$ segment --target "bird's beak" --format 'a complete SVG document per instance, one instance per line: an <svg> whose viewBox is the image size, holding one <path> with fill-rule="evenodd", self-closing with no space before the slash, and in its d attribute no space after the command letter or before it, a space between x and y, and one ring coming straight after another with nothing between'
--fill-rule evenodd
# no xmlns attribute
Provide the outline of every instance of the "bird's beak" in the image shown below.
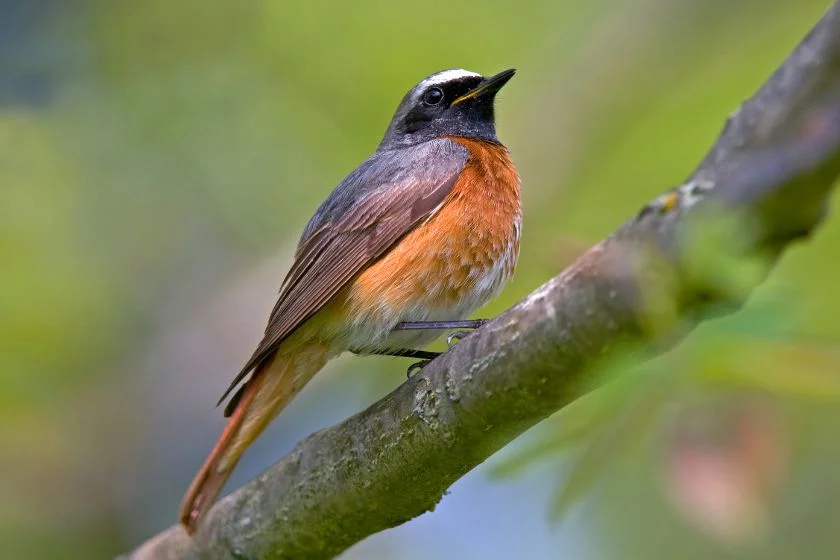
<svg viewBox="0 0 840 560"><path fill-rule="evenodd" d="M457 98L449 106L453 106L464 101L488 95L492 95L499 91L513 76L517 70L509 69L484 79L476 88Z"/></svg>

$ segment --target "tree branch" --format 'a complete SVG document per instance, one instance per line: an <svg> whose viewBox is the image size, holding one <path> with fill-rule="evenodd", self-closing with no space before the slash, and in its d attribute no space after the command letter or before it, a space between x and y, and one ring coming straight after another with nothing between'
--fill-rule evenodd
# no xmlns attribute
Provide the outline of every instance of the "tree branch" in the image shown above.
<svg viewBox="0 0 840 560"><path fill-rule="evenodd" d="M375 405L335 426L310 435L279 463L217 504L192 540L177 525L151 539L130 555L132 559L329 558L371 534L395 526L433 509L449 486L511 440L590 389L587 370L608 350L630 341L647 343L661 352L662 334L679 335L723 304L737 308L760 280L754 277L736 293L713 277L699 273L696 240L717 241L714 224L724 217L739 224L737 243L715 245L716 253L760 257L768 269L790 242L810 233L821 220L832 185L840 171L840 6L837 2L756 95L730 117L719 139L686 184L663 196L521 302L469 336ZM650 329L651 293L656 301L657 329Z"/></svg>

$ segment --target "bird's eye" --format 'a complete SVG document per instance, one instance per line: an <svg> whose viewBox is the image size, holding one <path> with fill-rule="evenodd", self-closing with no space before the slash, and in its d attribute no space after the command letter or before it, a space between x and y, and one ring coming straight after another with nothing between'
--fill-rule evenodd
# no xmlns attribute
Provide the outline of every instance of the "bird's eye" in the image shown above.
<svg viewBox="0 0 840 560"><path fill-rule="evenodd" d="M425 104L434 106L440 104L444 97L444 95L441 89L436 87L433 87L426 91L423 97L423 100Z"/></svg>

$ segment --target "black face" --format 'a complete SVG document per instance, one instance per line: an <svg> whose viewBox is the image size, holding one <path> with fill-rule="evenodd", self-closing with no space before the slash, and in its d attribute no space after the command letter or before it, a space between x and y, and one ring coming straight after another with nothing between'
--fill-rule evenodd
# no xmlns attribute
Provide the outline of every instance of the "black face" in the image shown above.
<svg viewBox="0 0 840 560"><path fill-rule="evenodd" d="M494 122L494 101L496 93L514 75L514 70L508 70L488 78L461 70L447 70L428 77L407 93L398 108L381 144L380 149L409 145L446 136L460 136L497 141Z"/></svg>

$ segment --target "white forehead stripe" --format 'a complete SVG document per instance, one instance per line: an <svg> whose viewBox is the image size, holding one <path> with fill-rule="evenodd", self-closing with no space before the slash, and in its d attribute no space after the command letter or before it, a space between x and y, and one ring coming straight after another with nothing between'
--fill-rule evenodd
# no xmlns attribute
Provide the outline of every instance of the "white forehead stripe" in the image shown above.
<svg viewBox="0 0 840 560"><path fill-rule="evenodd" d="M481 78L482 75L462 69L451 69L439 72L428 77L421 82L418 89L424 89L430 86L442 84L451 81L467 77L476 77Z"/></svg>

